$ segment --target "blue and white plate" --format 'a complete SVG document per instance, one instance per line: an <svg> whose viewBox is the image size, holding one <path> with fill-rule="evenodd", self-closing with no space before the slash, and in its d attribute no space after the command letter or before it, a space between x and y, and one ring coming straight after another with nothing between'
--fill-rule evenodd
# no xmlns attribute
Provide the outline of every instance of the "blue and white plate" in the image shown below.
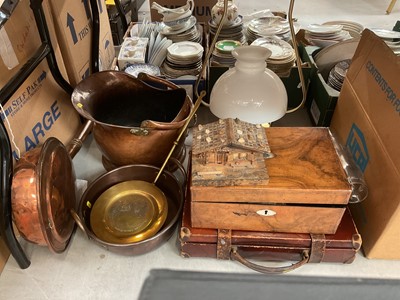
<svg viewBox="0 0 400 300"><path fill-rule="evenodd" d="M161 74L160 71L159 67L151 64L141 63L137 63L139 64L133 64L129 66L125 69L125 72L135 77L137 77L139 73L144 73L155 76L159 76Z"/></svg>

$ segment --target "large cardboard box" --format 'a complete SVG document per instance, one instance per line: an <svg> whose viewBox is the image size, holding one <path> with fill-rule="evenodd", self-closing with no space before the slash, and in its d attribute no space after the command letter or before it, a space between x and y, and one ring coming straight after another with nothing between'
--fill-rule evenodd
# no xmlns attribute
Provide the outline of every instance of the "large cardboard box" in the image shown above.
<svg viewBox="0 0 400 300"><path fill-rule="evenodd" d="M75 86L84 78L91 74L91 55L92 27L91 14L89 1L73 0L58 0L45 3L51 12L52 18L57 36L57 40L60 45L62 55L71 85ZM100 25L100 31L99 60L100 70L106 70L110 68L115 56L115 51L106 6L104 1L98 1Z"/></svg>
<svg viewBox="0 0 400 300"><path fill-rule="evenodd" d="M43 61L32 73L11 98L3 107L4 111L0 114L10 136L13 134L15 143L17 147L12 146L13 156L15 158L43 143L49 137L54 136L64 143L68 143L76 133L80 125L80 120L77 113L71 103L70 97L55 81L51 74L46 61ZM11 131L8 125L7 121L10 123ZM18 153L19 148L20 154Z"/></svg>
<svg viewBox="0 0 400 300"><path fill-rule="evenodd" d="M81 123L79 117L71 103L70 96L58 86L51 74L46 59L39 65L8 101L4 106L0 116L5 123L7 130L11 134L7 121L9 122L17 146L22 154L40 144L51 135L58 138L64 143L68 143L76 132ZM32 56L41 44L40 38L29 0L20 0L13 14L0 31L3 38L7 38L7 43L2 44L1 48L0 71L0 89L4 86ZM66 74L59 47L57 43L50 16L48 11L44 9L52 43L61 73L65 76ZM17 149L13 146L13 154L15 158L19 155Z"/></svg>
<svg viewBox="0 0 400 300"><path fill-rule="evenodd" d="M379 38L369 30L365 30L349 69L332 119L331 126L332 131L337 134L339 141L349 149L358 165L363 172L369 189L369 195L363 202L351 205L352 212L363 240L363 248L366 256L370 258L400 259L400 150L400 87L399 83L400 69L400 57L394 55L391 49Z"/></svg>
<svg viewBox="0 0 400 300"><path fill-rule="evenodd" d="M211 10L213 6L217 3L217 0L194 0L195 4L194 11L193 9L193 14L196 18L198 22L202 22L208 25L208 22L211 18ZM182 6L186 4L187 0L172 0L174 1L166 0L149 0L150 8L153 2L156 2L161 5L168 8L174 8ZM161 21L162 15L158 13L156 9L150 9L151 17L151 21Z"/></svg>
<svg viewBox="0 0 400 300"><path fill-rule="evenodd" d="M20 0L10 18L6 22L4 26L0 28L0 89L16 74L23 64L27 62L39 47L41 45L41 41L32 10L30 8L30 0ZM53 43L52 45L57 59L59 69L63 75L66 76L66 72L64 64L56 38L54 27L51 22L49 12L45 9L46 21L49 21L48 27L50 36Z"/></svg>

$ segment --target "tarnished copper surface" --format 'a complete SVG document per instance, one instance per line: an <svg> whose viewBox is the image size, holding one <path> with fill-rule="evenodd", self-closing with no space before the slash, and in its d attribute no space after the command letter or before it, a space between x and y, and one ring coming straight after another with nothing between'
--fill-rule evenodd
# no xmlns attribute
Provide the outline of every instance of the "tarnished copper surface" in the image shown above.
<svg viewBox="0 0 400 300"><path fill-rule="evenodd" d="M42 233L37 204L38 197L36 189L37 182L36 179L36 167L41 149L39 148L29 151L28 155L21 158L14 171L11 192L11 200L13 220L21 236L30 241L36 244L42 245L46 245L46 241Z"/></svg>
<svg viewBox="0 0 400 300"><path fill-rule="evenodd" d="M57 138L53 137L48 138L43 145L27 152L19 159L14 169L11 191L11 200L13 220L19 232L26 240L42 246L48 246L51 251L59 253L66 249L74 228L74 223L70 213L70 209L76 209L77 203L75 193L75 175L71 159L80 149L83 141L89 133L93 125L91 121L85 123L81 130L68 146L68 150Z"/></svg>
<svg viewBox="0 0 400 300"><path fill-rule="evenodd" d="M69 210L75 207L76 201L74 189L75 177L72 166L72 162L63 144L55 138L49 138L42 146L26 153L18 162L15 169L12 183L11 194L12 210L13 218L17 228L22 236L29 241L44 246L48 246L53 252L61 252L65 249L73 230L74 224L69 212Z"/></svg>
<svg viewBox="0 0 400 300"><path fill-rule="evenodd" d="M90 75L76 86L72 96L72 102L76 110L85 118L94 122L93 134L99 148L109 165L119 166L131 164L148 164L161 166L191 111L193 106L191 99L187 96L185 90L171 85L168 81L161 79L154 80L152 86L124 72L114 71L105 71ZM153 87L161 85L169 86L169 90ZM178 144L178 148L183 147L184 139Z"/></svg>

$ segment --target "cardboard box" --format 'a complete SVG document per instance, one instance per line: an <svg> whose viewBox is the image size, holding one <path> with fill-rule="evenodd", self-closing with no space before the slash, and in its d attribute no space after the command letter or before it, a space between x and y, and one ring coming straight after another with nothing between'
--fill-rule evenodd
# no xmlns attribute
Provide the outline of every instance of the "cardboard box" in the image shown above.
<svg viewBox="0 0 400 300"><path fill-rule="evenodd" d="M41 45L41 41L32 10L30 8L30 0L20 0L14 11L3 27L0 28L0 89L18 72L22 65L27 62ZM55 31L50 19L50 15L48 11L44 10L46 17L46 21L49 21L48 27L51 40L54 41L52 45L55 53L60 71L66 77L66 72L58 44L57 44Z"/></svg>
<svg viewBox="0 0 400 300"><path fill-rule="evenodd" d="M6 117L12 129L16 144L22 154L40 144L48 137L55 136L65 143L69 142L81 124L77 113L71 103L70 96L58 86L52 76L46 60L43 60L3 107L4 113L0 112L0 116L4 123ZM29 0L21 0L10 18L1 30L2 37L7 37L7 49L2 48L2 54L0 62L0 72L1 88L16 74L41 45L41 42ZM56 37L49 11L44 10L52 44L61 73L66 76L65 69ZM17 151L13 147L13 155L17 158ZM6 125L9 135L11 129Z"/></svg>
<svg viewBox="0 0 400 300"><path fill-rule="evenodd" d="M84 78L91 74L90 65L91 54L92 26L89 1L73 0L61 0L57 1L52 1L42 4L48 6L52 16L52 20L57 34L57 40L60 46L67 71L69 80L72 86L75 86ZM100 24L100 43L99 48L100 70L105 70L109 69L115 56L115 51L106 6L104 1L98 1Z"/></svg>
<svg viewBox="0 0 400 300"><path fill-rule="evenodd" d="M211 10L213 6L217 3L217 0L194 0L195 4L194 11L193 9L193 14L196 18L198 22L206 23L206 26L211 18ZM156 2L162 6L169 8L174 8L182 6L186 4L187 0L175 0L171 1L167 0L149 0L150 8L153 2ZM150 9L151 17L151 21L161 21L162 15L158 13L156 9Z"/></svg>
<svg viewBox="0 0 400 300"><path fill-rule="evenodd" d="M378 37L369 30L364 30L362 37L347 74L331 123L331 129L338 137L339 141L349 149L358 165L363 172L369 191L367 199L360 203L350 206L358 228L362 236L365 255L370 258L395 259L400 259L400 158L399 154L400 142L400 88L399 84L400 68L400 57L394 55L393 51Z"/></svg>
<svg viewBox="0 0 400 300"><path fill-rule="evenodd" d="M0 114L10 136L11 132L7 125L5 118L7 118L15 138L15 142L21 154L34 148L38 145L43 143L48 137L54 136L64 143L68 143L76 133L80 125L80 120L77 113L71 104L70 96L57 84L51 74L46 61L43 61L33 72L3 107L5 112ZM18 157L18 150L13 146L13 154L14 158Z"/></svg>

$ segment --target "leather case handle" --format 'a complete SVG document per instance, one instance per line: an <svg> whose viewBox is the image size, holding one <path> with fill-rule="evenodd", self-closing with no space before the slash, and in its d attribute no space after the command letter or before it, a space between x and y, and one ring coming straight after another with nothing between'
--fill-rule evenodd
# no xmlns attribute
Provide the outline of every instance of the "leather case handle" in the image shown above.
<svg viewBox="0 0 400 300"><path fill-rule="evenodd" d="M236 261L251 269L264 274L280 274L295 270L296 269L309 262L309 254L308 250L304 250L302 254L302 259L299 261L290 265L286 266L276 267L272 267L264 266L253 263L246 259L241 256L237 250L237 246L231 247L231 251L230 255L231 259Z"/></svg>
<svg viewBox="0 0 400 300"><path fill-rule="evenodd" d="M310 234L311 243L310 248L302 251L302 256L301 260L288 266L274 267L262 266L249 261L240 255L238 251L238 246L232 245L232 231L229 229L218 229L217 238L217 259L229 259L234 260L255 271L265 274L280 274L288 272L298 268L307 263L320 263L323 259L326 247L326 239L324 234Z"/></svg>

